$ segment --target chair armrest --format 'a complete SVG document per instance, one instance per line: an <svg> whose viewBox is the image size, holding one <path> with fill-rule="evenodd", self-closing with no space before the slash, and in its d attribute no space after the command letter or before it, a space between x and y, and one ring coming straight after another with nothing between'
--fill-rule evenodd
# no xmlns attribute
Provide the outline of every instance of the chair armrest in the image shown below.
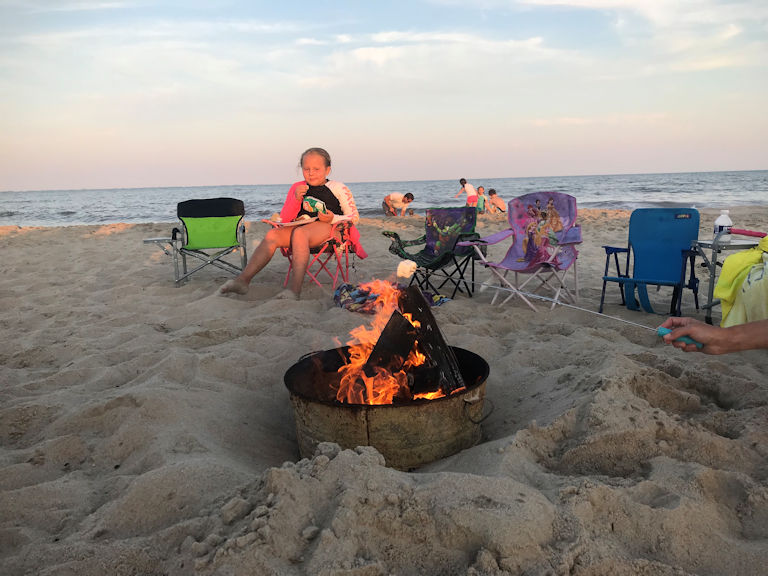
<svg viewBox="0 0 768 576"><path fill-rule="evenodd" d="M186 231L175 226L172 231L171 238L172 242L180 241L183 245L187 243L186 235Z"/></svg>
<svg viewBox="0 0 768 576"><path fill-rule="evenodd" d="M480 237L473 239L466 239L456 244L460 246L479 245L492 245L504 240L515 233L513 229L509 228L485 237Z"/></svg>
<svg viewBox="0 0 768 576"><path fill-rule="evenodd" d="M456 245L461 244L465 246L468 245L472 245L480 240L479 234L475 232L471 232L469 233L463 233L458 235Z"/></svg>
<svg viewBox="0 0 768 576"><path fill-rule="evenodd" d="M402 240L400 238L398 233L390 231L382 231L382 235L391 239L393 243L395 243L402 244Z"/></svg>
<svg viewBox="0 0 768 576"><path fill-rule="evenodd" d="M621 266L618 259L618 254L623 253L629 254L629 247L616 247L603 245L606 254L606 258L603 279L605 283L606 278L628 278L629 274L629 255L627 257L625 264L625 269L623 273L621 270ZM611 259L612 255L616 269L616 276L613 277L608 276Z"/></svg>
<svg viewBox="0 0 768 576"><path fill-rule="evenodd" d="M349 230L352 224L352 220L348 218L346 219L333 221L331 224L333 231L340 230Z"/></svg>
<svg viewBox="0 0 768 576"><path fill-rule="evenodd" d="M399 245L405 247L421 245L426 243L426 235L422 235L421 237L411 240L402 240L398 233L390 231L382 231L383 235L392 239L393 243L397 243Z"/></svg>
<svg viewBox="0 0 768 576"><path fill-rule="evenodd" d="M766 236L767 234L764 232L749 230L744 229L732 228L731 230L731 234L735 234L739 235L755 237L761 238Z"/></svg>
<svg viewBox="0 0 768 576"><path fill-rule="evenodd" d="M572 244L578 244L582 242L581 226L575 225L565 231L558 243L561 245Z"/></svg>
<svg viewBox="0 0 768 576"><path fill-rule="evenodd" d="M487 244L483 243L478 233L474 232L472 233L464 234L460 234L455 245L454 253L458 256L471 256L476 259L479 258L474 248L476 246L484 256L487 255Z"/></svg>
<svg viewBox="0 0 768 576"><path fill-rule="evenodd" d="M414 255L405 251L405 247L418 245L426 243L426 235L423 236L415 240L403 241L396 232L388 231L382 231L383 235L391 239L391 243L388 249L390 253L394 254L404 259L413 259Z"/></svg>
<svg viewBox="0 0 768 576"><path fill-rule="evenodd" d="M342 244L348 240L352 222L350 218L333 222L332 221L331 228L330 242Z"/></svg>

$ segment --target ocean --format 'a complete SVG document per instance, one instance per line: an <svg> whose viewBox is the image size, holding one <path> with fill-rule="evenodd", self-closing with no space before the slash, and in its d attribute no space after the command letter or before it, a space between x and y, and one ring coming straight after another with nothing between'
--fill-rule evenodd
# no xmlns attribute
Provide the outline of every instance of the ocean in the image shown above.
<svg viewBox="0 0 768 576"><path fill-rule="evenodd" d="M30 191L0 191L0 225L33 226L61 226L89 224L175 222L177 202L194 198L233 197L245 201L247 221L269 217L280 210L289 186L285 185L234 185L220 186ZM467 178L473 185L494 188L505 201L524 194L537 191L557 191L574 195L580 208L633 209L643 207L671 207L722 208L768 203L768 170L750 171L509 178ZM392 192L413 193L415 197L412 207L418 214L426 208L462 205L465 197L453 198L460 188L458 180L440 180L389 182L346 182L354 195L361 217L380 216L383 197Z"/></svg>

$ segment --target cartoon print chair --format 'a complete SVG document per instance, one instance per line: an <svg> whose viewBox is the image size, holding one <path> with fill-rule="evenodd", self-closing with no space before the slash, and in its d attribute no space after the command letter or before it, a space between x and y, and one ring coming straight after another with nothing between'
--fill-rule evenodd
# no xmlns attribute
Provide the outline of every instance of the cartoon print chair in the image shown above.
<svg viewBox="0 0 768 576"><path fill-rule="evenodd" d="M143 239L145 244L154 243L173 258L175 284L180 285L193 274L207 266L211 265L234 274L241 272L247 262L245 227L242 221L245 214L244 203L240 200L232 198L213 198L211 199L194 199L181 202L177 204L177 214L182 226L173 228L171 238L155 238ZM240 266L223 258L232 253L238 253L240 257ZM187 256L203 262L192 269L188 269Z"/></svg>
<svg viewBox="0 0 768 576"><path fill-rule="evenodd" d="M474 281L474 250L470 247L457 245L460 241L474 239L478 237L475 231L477 213L475 207L458 207L454 208L430 208L426 210L425 235L412 240L402 240L396 232L382 231L383 235L391 239L389 251L401 258L414 261L418 267L411 279L411 285L415 282L423 290L430 290L437 294L445 284L450 283L453 287L451 299L459 292L472 296ZM407 252L406 248L420 246L424 247L418 252ZM469 282L465 276L469 268L471 275ZM438 278L442 278L442 282L436 285Z"/></svg>
<svg viewBox="0 0 768 576"><path fill-rule="evenodd" d="M673 288L669 314L680 316L683 288L689 288L693 293L697 310L698 308L698 281L694 271L695 247L699 229L699 211L691 208L647 208L634 210L630 216L627 248L603 246L607 254L599 312L603 311L607 282L615 282L619 286L622 302L628 309L639 310L638 301L644 311L654 313L646 290L649 285L656 286L658 291L663 285ZM608 275L612 258L616 269L616 275ZM619 262L618 254L626 254L623 270ZM686 283L687 262L691 263L690 275Z"/></svg>
<svg viewBox="0 0 768 576"><path fill-rule="evenodd" d="M559 301L576 302L578 298L577 245L582 242L581 229L576 223L577 213L576 199L572 196L556 192L535 192L510 200L507 212L509 228L466 244L474 247L482 263L492 274L498 285L491 304L495 303L503 292L508 295L501 301L502 305L517 295L532 309L537 310L525 293L541 295L545 299L552 302L552 309ZM481 249L510 239L512 243L501 260L493 262L482 256ZM567 285L566 274L573 269L573 287ZM512 278L508 277L510 272L514 273Z"/></svg>

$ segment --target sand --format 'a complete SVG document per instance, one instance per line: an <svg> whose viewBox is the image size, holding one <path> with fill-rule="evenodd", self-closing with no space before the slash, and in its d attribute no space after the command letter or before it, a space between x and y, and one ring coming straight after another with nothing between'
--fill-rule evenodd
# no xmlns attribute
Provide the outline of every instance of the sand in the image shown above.
<svg viewBox="0 0 768 576"><path fill-rule="evenodd" d="M432 309L449 343L481 354L490 365L483 439L477 446L410 472L389 469L376 449L321 445L314 458L300 459L284 372L303 355L345 343L348 331L368 318L334 306L329 291L307 286L301 302L276 301L287 265L278 257L256 278L246 296L216 296L216 289L230 276L209 267L182 287L173 287L171 259L141 239L169 234L170 225L152 224L0 229L0 334L0 575L283 575L366 576L440 574L471 575L601 575L766 574L768 556L768 351L750 351L720 357L684 353L664 344L651 332L580 310L542 306L535 313L519 301L492 308L490 289ZM579 258L580 307L598 310L605 245L626 245L628 211L581 210L584 239ZM402 220L367 219L359 226L370 258L355 261L354 281L392 277L398 262L380 231L391 228L410 238L419 235L424 220L408 216ZM665 317L622 309L616 287L610 285L606 313L655 328ZM768 208L732 209L732 218L741 228L768 229ZM717 211L702 211L702 237L708 236ZM266 225L249 222L249 245L261 239ZM505 221L482 218L480 233L498 231ZM683 314L704 318L686 290ZM651 294L664 312L670 293ZM707 279L699 268L704 299Z"/></svg>

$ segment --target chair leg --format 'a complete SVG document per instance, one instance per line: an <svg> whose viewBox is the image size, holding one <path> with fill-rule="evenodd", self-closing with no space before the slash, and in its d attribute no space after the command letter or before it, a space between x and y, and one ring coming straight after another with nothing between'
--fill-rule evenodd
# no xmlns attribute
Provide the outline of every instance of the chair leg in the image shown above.
<svg viewBox="0 0 768 576"><path fill-rule="evenodd" d="M622 277L620 276L628 276L628 268L626 273L623 275L621 273L618 260L618 257L616 253L614 253L614 258L617 272L617 276ZM623 284L619 284L620 294L621 292L622 305L626 305L626 295L624 289L625 288Z"/></svg>
<svg viewBox="0 0 768 576"><path fill-rule="evenodd" d="M472 297L473 292L465 277L465 274L470 262L473 261L471 257L466 257L460 263L455 256L451 259L454 266L450 273L444 268L440 269L446 276L442 283L437 288L437 290L441 289L446 283L451 282L454 288L450 298L454 299L457 292L466 292L469 297ZM458 278L453 278L455 274ZM464 288L461 287L463 282Z"/></svg>
<svg viewBox="0 0 768 576"><path fill-rule="evenodd" d="M178 284L185 281L188 276L188 271L186 253L185 255L182 251L181 255L182 265L182 274L176 278L176 283Z"/></svg>
<svg viewBox="0 0 768 576"><path fill-rule="evenodd" d="M499 272L496 268L488 267L491 272L497 279L499 284L495 291L494 295L491 301L491 305L494 305L502 290L509 292L509 293L501 302L498 306L501 306L516 296L520 297L533 311L537 311L536 306L513 284L507 279L508 270L504 270L503 274Z"/></svg>
<svg viewBox="0 0 768 576"><path fill-rule="evenodd" d="M674 286L673 293L670 305L670 315L679 316L681 315L682 287L680 286Z"/></svg>
<svg viewBox="0 0 768 576"><path fill-rule="evenodd" d="M574 301L578 303L579 297L579 292L578 269L578 262L574 260L573 265L574 279L575 293L575 297Z"/></svg>
<svg viewBox="0 0 768 576"><path fill-rule="evenodd" d="M174 242L172 249L173 253L174 276L175 283L178 283L180 277L179 262L179 253L178 248Z"/></svg>
<svg viewBox="0 0 768 576"><path fill-rule="evenodd" d="M598 312L601 314L603 313L604 303L606 288L607 281L603 280L602 290L601 294L601 298Z"/></svg>
<svg viewBox="0 0 768 576"><path fill-rule="evenodd" d="M613 252L613 258L616 271L616 276L620 278L628 277L628 273L622 273L618 259L618 253ZM604 279L601 294L601 299L598 312L602 314L603 310L607 283ZM628 307L626 298L625 287L623 283L619 282L618 285L621 297L621 304ZM611 260L611 254L606 252L606 258L604 270L604 277L609 275L609 268ZM627 260L627 272L629 263ZM633 291L633 299L634 297L634 289Z"/></svg>
<svg viewBox="0 0 768 576"><path fill-rule="evenodd" d="M314 257L310 262L307 267L306 273L316 285L322 288L322 286L317 277L324 269L333 280L333 276L327 268L326 264L333 255L333 253L325 251L325 250L314 255ZM316 263L319 267L316 273L312 273L312 268Z"/></svg>

